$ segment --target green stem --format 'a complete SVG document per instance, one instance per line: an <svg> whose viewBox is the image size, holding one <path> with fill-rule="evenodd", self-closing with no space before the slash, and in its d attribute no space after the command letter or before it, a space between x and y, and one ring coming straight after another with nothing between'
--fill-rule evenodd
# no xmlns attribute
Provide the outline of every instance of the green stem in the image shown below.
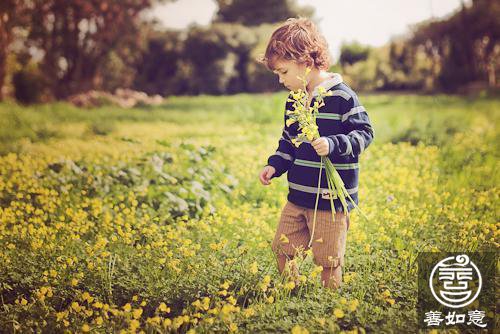
<svg viewBox="0 0 500 334"><path fill-rule="evenodd" d="M314 212L313 215L313 226L310 240L308 246L309 247L311 247L312 241L314 237L315 226L316 222L316 216L318 203L320 190L321 188L321 174L323 166L323 161L321 160L319 172L318 181L318 187L316 199Z"/></svg>
<svg viewBox="0 0 500 334"><path fill-rule="evenodd" d="M327 174L327 178L328 186L330 193L329 200L330 198L330 204L332 214L332 218L334 221L335 217L335 208L333 199L333 195L335 191L334 186L332 183L332 181L331 177L329 177L330 172L327 167L328 166L328 162L326 162L325 165L326 165L325 169ZM328 158L322 157L321 156L321 160L329 160Z"/></svg>

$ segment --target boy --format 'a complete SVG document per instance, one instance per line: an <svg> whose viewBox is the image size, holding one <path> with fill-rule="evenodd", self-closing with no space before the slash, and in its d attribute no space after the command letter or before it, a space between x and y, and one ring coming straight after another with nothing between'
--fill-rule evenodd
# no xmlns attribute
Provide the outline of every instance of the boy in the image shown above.
<svg viewBox="0 0 500 334"><path fill-rule="evenodd" d="M298 248L308 249L315 205L321 156L327 156L333 162L353 200L358 204L358 182L359 172L358 157L372 142L374 134L367 112L352 89L344 83L340 74L327 72L330 65L327 41L318 31L313 22L305 18L290 18L272 34L264 56L260 60L270 70L279 75L279 82L292 91L303 88L303 83L297 76L304 77L307 67L312 70L305 76L309 98L308 104L312 105L321 85L333 95L324 97L325 105L320 108L316 121L321 137L311 142L305 141L297 148L291 141L298 135L298 122L287 126L288 114L284 116L284 128L275 153L270 156L259 177L262 184L269 185L271 179L280 176L286 172L289 187L288 200L282 211L280 220L272 245L273 252L277 255L278 269L282 273L288 260L295 256ZM326 173L323 167L321 178L321 192L319 197L315 228L311 246L315 263L323 267L321 278L323 287L335 289L341 285L347 234L349 226L349 212L344 213L340 200L334 198L335 216L332 220ZM293 103L287 100L285 110L291 110ZM348 212L355 207L348 199Z"/></svg>

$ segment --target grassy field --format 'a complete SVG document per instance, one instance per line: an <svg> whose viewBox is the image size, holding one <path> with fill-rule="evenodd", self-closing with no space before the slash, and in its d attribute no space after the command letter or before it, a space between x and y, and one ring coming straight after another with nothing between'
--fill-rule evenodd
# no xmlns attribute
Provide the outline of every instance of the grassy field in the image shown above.
<svg viewBox="0 0 500 334"><path fill-rule="evenodd" d="M417 269L415 259L420 251L498 250L499 183L498 160L500 100L492 98L470 99L452 96L360 95L375 129L374 143L361 155L360 206L369 218L369 222L353 211L348 235L343 288L334 292L320 288L318 269L308 256L300 265L303 283L295 286L279 276L270 246L287 191L286 176L273 180L271 186L263 187L257 175L275 149L281 132L286 93L264 95L172 97L159 107L127 110L113 107L80 110L64 103L26 107L5 103L0 105L0 293L0 327L7 332L186 332L309 333L320 332L416 332Z"/></svg>

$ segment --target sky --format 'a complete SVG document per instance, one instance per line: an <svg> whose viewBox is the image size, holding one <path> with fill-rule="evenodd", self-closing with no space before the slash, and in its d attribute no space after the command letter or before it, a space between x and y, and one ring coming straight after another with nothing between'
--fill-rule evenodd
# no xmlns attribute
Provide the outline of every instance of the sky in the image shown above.
<svg viewBox="0 0 500 334"><path fill-rule="evenodd" d="M393 37L407 33L409 29L409 25L417 23L430 18L442 18L460 8L462 0L312 0L297 0L298 5L309 5L315 8L315 17L319 22L319 28L327 40L331 53L334 58L338 57L340 46L343 42L356 41L366 45L380 46L386 43ZM217 9L216 1L212 0L178 0L174 2L157 5L151 14L159 20L165 28L182 29L193 23L204 26L209 25ZM467 5L471 0L463 0Z"/></svg>

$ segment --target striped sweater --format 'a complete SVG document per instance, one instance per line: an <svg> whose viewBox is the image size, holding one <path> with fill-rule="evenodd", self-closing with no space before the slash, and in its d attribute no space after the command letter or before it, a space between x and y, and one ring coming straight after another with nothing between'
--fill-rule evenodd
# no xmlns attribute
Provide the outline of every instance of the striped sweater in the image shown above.
<svg viewBox="0 0 500 334"><path fill-rule="evenodd" d="M318 95L318 87L321 86L334 95L324 97L325 105L320 108L316 120L320 136L327 138L330 150L328 155L342 179L348 192L356 204L358 204L359 156L370 144L373 140L374 134L366 109L361 105L356 94L348 85L344 83L340 74L334 73L332 77L324 81L313 90L311 104L313 105ZM268 158L267 165L273 166L276 171L272 178L278 177L287 172L289 191L287 198L291 202L302 207L315 208L319 171L321 158L316 152L309 141L303 141L298 148L290 141L298 135L298 122L296 122L287 127L286 121L289 117L285 111L293 109L293 102L287 100L285 110L283 131L276 152ZM324 210L330 210L330 204L326 173L323 165L321 179L321 190L317 209ZM334 199L335 211L344 211L339 199ZM347 198L349 212L355 206Z"/></svg>

